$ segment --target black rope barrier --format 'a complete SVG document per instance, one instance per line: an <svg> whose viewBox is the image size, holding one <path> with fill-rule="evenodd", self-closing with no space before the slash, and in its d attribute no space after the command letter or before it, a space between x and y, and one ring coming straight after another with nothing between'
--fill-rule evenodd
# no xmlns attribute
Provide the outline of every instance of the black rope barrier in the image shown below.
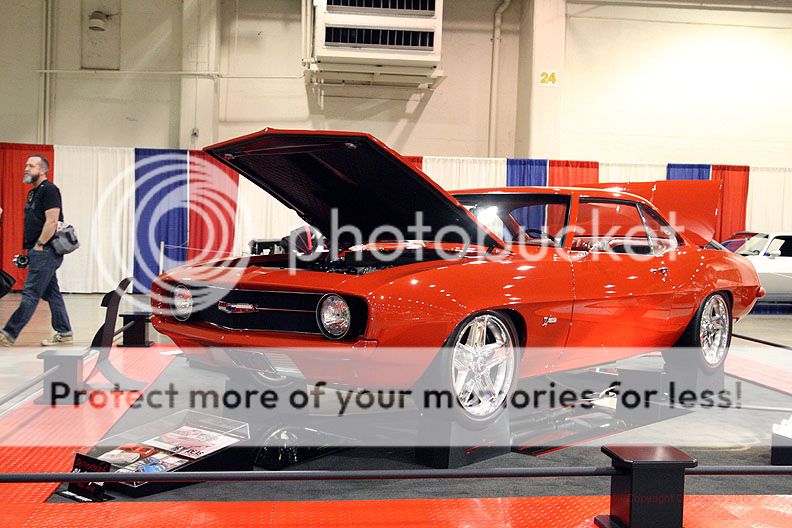
<svg viewBox="0 0 792 528"><path fill-rule="evenodd" d="M114 331L113 336L114 338L118 336L124 332L126 330L131 327L136 323L133 321L122 326L116 330Z"/></svg>
<svg viewBox="0 0 792 528"><path fill-rule="evenodd" d="M41 374L28 381L24 384L14 389L4 396L0 397L0 407L31 389L51 374L58 370L61 366L55 366L46 370Z"/></svg>
<svg viewBox="0 0 792 528"><path fill-rule="evenodd" d="M701 467L691 468L686 470L686 474L692 476L786 476L792 476L792 466L699 466Z"/></svg>
<svg viewBox="0 0 792 528"><path fill-rule="evenodd" d="M138 473L0 473L0 483L96 482L219 482L242 481L295 481L382 480L466 479L503 478L599 477L607 477L623 474L619 470L609 467L549 467L545 468L506 468L482 470L467 470L463 469L443 470L434 469L416 470L365 470L343 471L316 470L302 471L222 471L212 472ZM792 466L702 466L684 470L687 476L792 476Z"/></svg>
<svg viewBox="0 0 792 528"><path fill-rule="evenodd" d="M483 470L467 470L463 469L449 470L426 469L422 470L364 470L342 471L317 470L303 471L236 471L153 473L103 473L99 472L83 473L0 473L0 483L88 482L200 482L255 481L297 481L320 480L326 481L349 480L408 480L441 479L502 478L573 477L604 477L618 475L618 471L610 467L550 467L548 468L507 468Z"/></svg>
<svg viewBox="0 0 792 528"><path fill-rule="evenodd" d="M785 345L764 340L735 333L731 336L741 339L773 347L792 351L792 346Z"/></svg>

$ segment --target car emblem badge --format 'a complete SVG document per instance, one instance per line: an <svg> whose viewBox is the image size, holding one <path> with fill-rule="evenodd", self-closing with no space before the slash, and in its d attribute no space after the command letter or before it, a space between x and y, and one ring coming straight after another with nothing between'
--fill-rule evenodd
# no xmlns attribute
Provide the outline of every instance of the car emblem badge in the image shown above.
<svg viewBox="0 0 792 528"><path fill-rule="evenodd" d="M557 323L557 318L554 316L545 316L543 319L542 327L546 327L550 324L554 324Z"/></svg>
<svg viewBox="0 0 792 528"><path fill-rule="evenodd" d="M220 301L217 306L219 310L229 314L244 313L253 313L257 311L257 307L253 304L247 303L229 303L224 301Z"/></svg>

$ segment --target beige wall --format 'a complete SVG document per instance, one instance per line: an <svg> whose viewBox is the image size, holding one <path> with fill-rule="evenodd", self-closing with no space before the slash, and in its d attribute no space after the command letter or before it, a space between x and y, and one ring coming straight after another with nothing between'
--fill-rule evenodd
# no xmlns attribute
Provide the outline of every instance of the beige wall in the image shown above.
<svg viewBox="0 0 792 528"><path fill-rule="evenodd" d="M35 71L41 67L42 56L42 0L0 0L0 35L2 39L2 52L0 58L0 141L29 142L36 142L38 133L40 87L39 76Z"/></svg>
<svg viewBox="0 0 792 528"><path fill-rule="evenodd" d="M433 93L423 95L392 89L365 90L349 88L342 97L314 94L301 78L281 79L249 79L229 78L220 80L219 139L225 139L267 127L358 130L370 132L403 153L429 155L486 156L493 14L498 2L494 0L453 0L444 2L442 68L447 77ZM301 76L300 3L292 0L242 0L221 2L221 71L228 75ZM506 14L502 46L497 151L500 156L510 155L513 149L516 105L516 66L521 2L516 1Z"/></svg>
<svg viewBox="0 0 792 528"><path fill-rule="evenodd" d="M601 7L569 4L567 18L562 153L565 158L612 161L750 164L757 166L792 166L792 14L729 12L713 10Z"/></svg>
<svg viewBox="0 0 792 528"><path fill-rule="evenodd" d="M120 69L148 72L132 75L80 72L55 74L51 142L62 144L163 147L197 147L271 126L278 127L362 130L371 132L402 152L431 155L486 156L492 23L497 0L455 0L445 3L442 67L448 77L433 93L419 94L390 89L347 90L342 97L317 94L302 79L300 24L300 2L293 0L235 0L218 2L219 64L214 65L221 74L213 89L201 86L197 102L188 76L156 75L149 72L170 72L182 70L192 37L182 39L182 2L175 0L62 0L55 2L55 70L80 70L85 13L105 4L120 6L121 16L110 20L120 30ZM20 79L18 84L2 83L0 136L7 141L34 141L37 123L37 96L42 2L0 0L2 33L14 53L4 53L0 74ZM501 63L497 154L504 156L513 154L516 101L516 68L521 2L517 1L505 15ZM188 133L194 123L202 123L199 140L190 143ZM37 35L29 43L25 36L25 26Z"/></svg>
<svg viewBox="0 0 792 528"><path fill-rule="evenodd" d="M55 6L54 69L80 70L85 12L96 6L119 6L120 69L148 72L132 75L93 73L58 73L53 76L53 106L50 142L64 144L165 147L197 147L267 127L368 130L405 154L486 156L492 17L499 0L447 0L444 11L443 70L448 77L433 93L424 95L384 89L350 90L342 97L317 94L301 79L300 3L295 0L200 0L200 5L216 4L211 36L195 34L180 0L57 0ZM651 163L679 162L730 163L792 167L792 14L735 12L695 9L668 9L568 4L566 23L545 29L545 36L534 41L534 29L520 31L520 20L537 23L525 10L533 7L531 0L515 0L504 16L496 154ZM4 51L0 56L0 141L37 141L39 109L43 0L0 0L0 28ZM538 67L562 71L560 86L539 92L530 88ZM219 71L218 80L151 74L192 68ZM203 63L191 57L201 40L216 44L218 61ZM561 59L541 48L557 47L557 32L563 33ZM561 100L559 104L547 105L534 96L538 93ZM541 0L545 12L564 0ZM192 142L188 134L193 127L200 128L200 136ZM530 57L543 59L533 66Z"/></svg>

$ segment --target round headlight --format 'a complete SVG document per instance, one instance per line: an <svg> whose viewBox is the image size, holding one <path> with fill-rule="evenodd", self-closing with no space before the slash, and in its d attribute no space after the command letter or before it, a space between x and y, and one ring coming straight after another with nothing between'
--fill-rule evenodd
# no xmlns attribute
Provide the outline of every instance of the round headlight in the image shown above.
<svg viewBox="0 0 792 528"><path fill-rule="evenodd" d="M334 294L327 294L321 300L318 306L317 316L318 324L324 335L332 339L339 339L345 336L349 330L351 325L351 313L348 305L342 297Z"/></svg>
<svg viewBox="0 0 792 528"><path fill-rule="evenodd" d="M193 297L191 291L186 287L182 285L177 285L173 291L173 316L180 321L186 321L191 316L193 309Z"/></svg>

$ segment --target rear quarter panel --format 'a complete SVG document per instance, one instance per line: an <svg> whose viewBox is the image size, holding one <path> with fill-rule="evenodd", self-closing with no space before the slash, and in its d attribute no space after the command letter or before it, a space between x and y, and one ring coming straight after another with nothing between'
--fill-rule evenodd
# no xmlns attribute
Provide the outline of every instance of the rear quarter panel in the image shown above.
<svg viewBox="0 0 792 528"><path fill-rule="evenodd" d="M716 291L728 292L731 298L733 318L738 319L749 313L754 304L759 286L759 279L752 265L742 256L718 250L706 249L688 245L678 251L673 263L672 278L676 291L674 297L670 321L676 328L680 335L706 297Z"/></svg>

